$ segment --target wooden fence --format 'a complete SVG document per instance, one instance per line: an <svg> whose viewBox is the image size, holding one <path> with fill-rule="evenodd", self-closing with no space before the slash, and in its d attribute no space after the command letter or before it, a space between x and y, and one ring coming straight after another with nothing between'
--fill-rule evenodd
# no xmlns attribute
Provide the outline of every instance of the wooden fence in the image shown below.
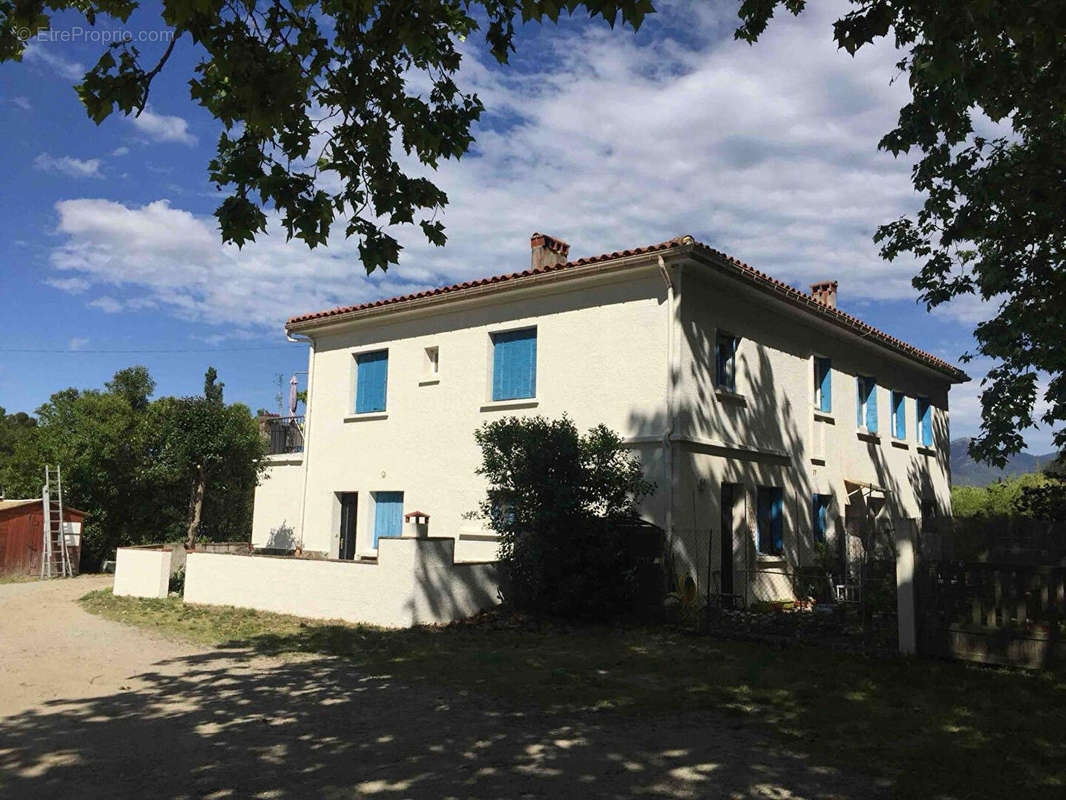
<svg viewBox="0 0 1066 800"><path fill-rule="evenodd" d="M922 563L917 572L918 651L927 655L956 658L986 663L1046 669L1066 662L1066 567L998 563L941 561Z"/></svg>

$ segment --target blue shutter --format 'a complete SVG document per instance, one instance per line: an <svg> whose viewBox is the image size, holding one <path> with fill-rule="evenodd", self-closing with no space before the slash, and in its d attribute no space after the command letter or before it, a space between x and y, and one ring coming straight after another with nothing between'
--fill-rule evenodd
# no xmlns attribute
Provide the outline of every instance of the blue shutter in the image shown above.
<svg viewBox="0 0 1066 800"><path fill-rule="evenodd" d="M770 533L771 525L771 496L769 490L765 487L757 487L757 518L758 550L762 553L770 553L772 544Z"/></svg>
<svg viewBox="0 0 1066 800"><path fill-rule="evenodd" d="M772 496L771 511L771 526L773 546L773 554L779 554L783 552L783 493L781 488L773 488L771 491Z"/></svg>
<svg viewBox="0 0 1066 800"><path fill-rule="evenodd" d="M508 400L534 397L536 393L536 351L537 337L535 328L493 334L493 400Z"/></svg>
<svg viewBox="0 0 1066 800"><path fill-rule="evenodd" d="M892 392L894 432L895 439L906 440L906 423L905 398L903 394L899 392Z"/></svg>
<svg viewBox="0 0 1066 800"><path fill-rule="evenodd" d="M375 514L373 538L373 546L377 548L379 539L383 537L396 537L402 535L403 492L374 492Z"/></svg>
<svg viewBox="0 0 1066 800"><path fill-rule="evenodd" d="M828 525L828 507L830 499L829 495L814 494L812 506L813 508L813 520L814 540L821 543L825 542Z"/></svg>
<svg viewBox="0 0 1066 800"><path fill-rule="evenodd" d="M829 412L832 410L831 389L831 361L827 358L816 358L817 379L820 393L820 400L819 409L824 412Z"/></svg>
<svg viewBox="0 0 1066 800"><path fill-rule="evenodd" d="M388 351L377 351L372 353L365 353L357 355L356 400L356 413L365 413L386 410L387 371L388 367Z"/></svg>
<svg viewBox="0 0 1066 800"><path fill-rule="evenodd" d="M927 398L921 398L919 401L921 409L921 441L924 446L932 446L933 442L931 411L931 406Z"/></svg>
<svg viewBox="0 0 1066 800"><path fill-rule="evenodd" d="M866 424L867 430L871 433L876 433L878 429L877 410L877 386L875 378L867 378L866 419Z"/></svg>
<svg viewBox="0 0 1066 800"><path fill-rule="evenodd" d="M721 388L732 392L736 392L735 367L735 361L738 339L728 334L718 333L716 340L716 385Z"/></svg>

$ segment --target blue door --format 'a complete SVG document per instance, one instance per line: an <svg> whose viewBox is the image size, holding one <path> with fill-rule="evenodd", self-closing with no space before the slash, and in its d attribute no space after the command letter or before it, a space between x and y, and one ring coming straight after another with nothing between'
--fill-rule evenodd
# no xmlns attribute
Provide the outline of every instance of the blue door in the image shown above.
<svg viewBox="0 0 1066 800"><path fill-rule="evenodd" d="M375 514L373 538L373 546L377 549L379 539L383 537L397 537L402 535L403 511L403 492L386 491L388 492L374 492Z"/></svg>

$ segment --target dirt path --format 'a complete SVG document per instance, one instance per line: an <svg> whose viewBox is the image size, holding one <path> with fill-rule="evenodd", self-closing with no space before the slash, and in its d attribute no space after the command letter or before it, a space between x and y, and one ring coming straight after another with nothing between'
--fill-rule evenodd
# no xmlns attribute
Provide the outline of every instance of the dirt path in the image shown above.
<svg viewBox="0 0 1066 800"><path fill-rule="evenodd" d="M104 578L0 586L0 798L168 798L529 797L870 798L885 792L863 777L841 774L785 749L733 719L710 714L635 720L609 714L555 715L500 710L481 696L435 689L429 680L412 686L383 675L366 675L339 658L269 659L238 650L196 648L86 614L74 602L82 593L109 584Z"/></svg>

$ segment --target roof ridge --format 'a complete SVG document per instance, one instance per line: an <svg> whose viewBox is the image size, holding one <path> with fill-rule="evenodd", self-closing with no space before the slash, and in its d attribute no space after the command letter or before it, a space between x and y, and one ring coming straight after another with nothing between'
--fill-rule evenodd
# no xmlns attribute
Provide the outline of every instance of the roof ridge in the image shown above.
<svg viewBox="0 0 1066 800"><path fill-rule="evenodd" d="M840 309L820 302L810 295L688 235L680 235L656 244L605 253L594 256L466 281L413 293L347 306L342 306L292 317L285 322L287 330L292 325L451 293L455 292L588 265L605 261L657 252L683 246L693 247L706 252L736 268L738 272L757 283L782 293L791 301L808 310L874 337L884 344L950 375L958 381L970 380L965 372L940 358L899 339Z"/></svg>

